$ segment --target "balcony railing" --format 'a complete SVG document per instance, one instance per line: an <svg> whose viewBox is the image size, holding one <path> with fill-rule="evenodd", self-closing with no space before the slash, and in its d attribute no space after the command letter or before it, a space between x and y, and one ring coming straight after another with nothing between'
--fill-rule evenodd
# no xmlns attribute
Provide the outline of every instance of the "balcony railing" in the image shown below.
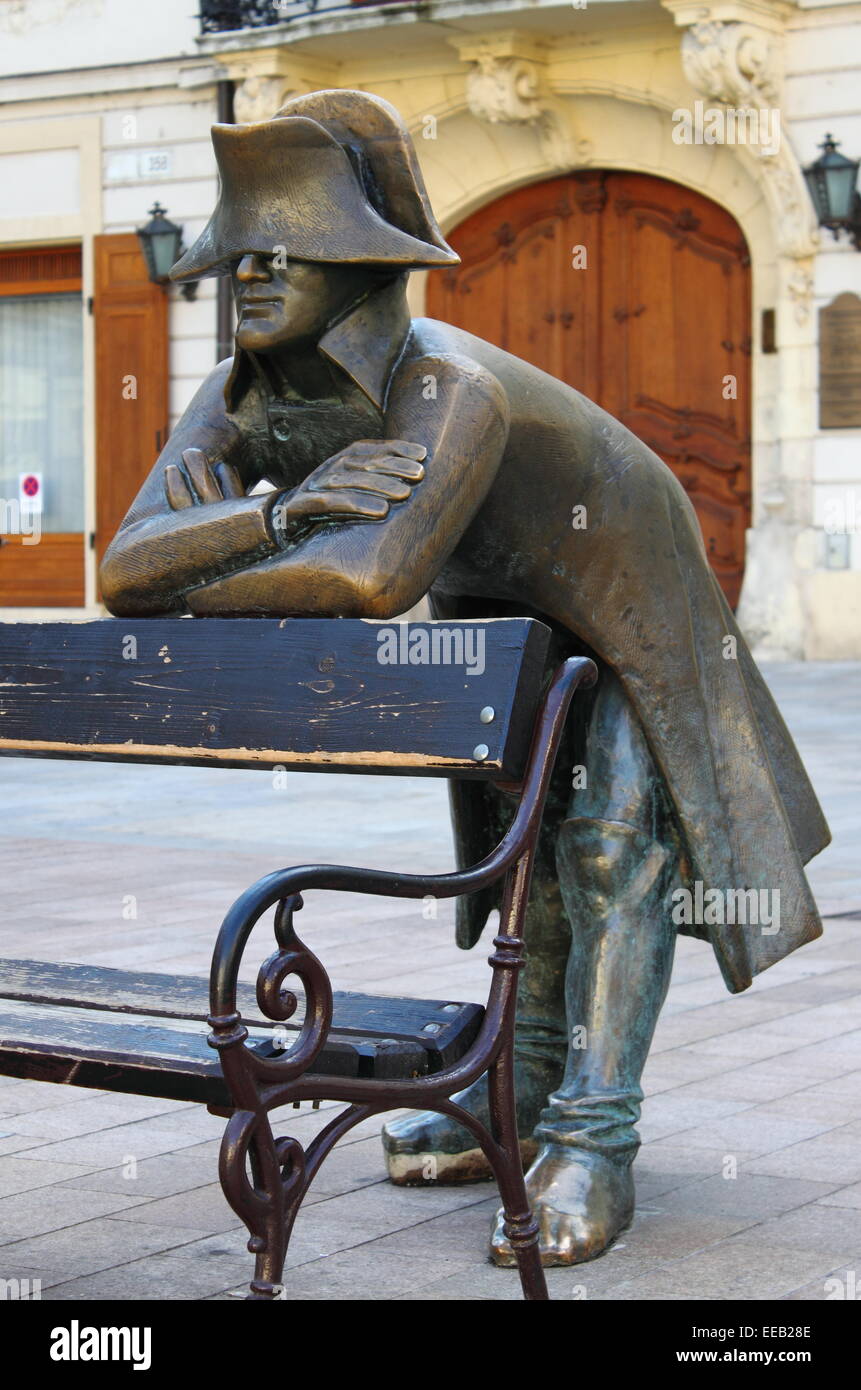
<svg viewBox="0 0 861 1390"><path fill-rule="evenodd" d="M403 4L405 0L200 0L200 27L203 34L217 34L248 28L258 28L282 24L317 13L371 8L397 3Z"/></svg>

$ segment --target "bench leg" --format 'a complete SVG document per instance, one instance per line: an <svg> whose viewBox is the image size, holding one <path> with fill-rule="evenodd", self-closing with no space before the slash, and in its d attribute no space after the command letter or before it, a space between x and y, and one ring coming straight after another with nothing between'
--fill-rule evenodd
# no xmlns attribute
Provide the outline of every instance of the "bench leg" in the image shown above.
<svg viewBox="0 0 861 1390"><path fill-rule="evenodd" d="M539 1228L529 1206L520 1151L515 1102L513 1041L508 1041L488 1072L489 1101L493 1136L498 1146L495 1153L485 1148L486 1155L493 1168L504 1210L504 1231L515 1256L525 1300L548 1300L549 1296L539 1250Z"/></svg>
<svg viewBox="0 0 861 1390"><path fill-rule="evenodd" d="M267 1301L283 1298L283 1269L295 1216L304 1191L305 1154L299 1142L290 1138L275 1139L267 1112L236 1111L230 1119L222 1141L219 1162L219 1174L223 1191L230 1206L244 1222L249 1232L248 1250L255 1255L255 1274L250 1286L249 1301Z"/></svg>

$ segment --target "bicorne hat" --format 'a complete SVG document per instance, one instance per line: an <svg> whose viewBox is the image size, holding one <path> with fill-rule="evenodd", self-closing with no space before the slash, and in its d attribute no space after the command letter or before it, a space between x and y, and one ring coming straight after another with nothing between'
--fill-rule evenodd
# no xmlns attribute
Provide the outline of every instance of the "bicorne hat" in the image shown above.
<svg viewBox="0 0 861 1390"><path fill-rule="evenodd" d="M230 263L249 253L274 254L280 247L287 259L336 263L366 263L403 269L452 265L460 259L446 243L433 216L409 132L395 109L381 98L360 91L334 90L316 92L288 101L272 120L246 125L215 125L211 132L221 180L219 202L203 233L170 271L173 281L187 281L230 272Z"/></svg>

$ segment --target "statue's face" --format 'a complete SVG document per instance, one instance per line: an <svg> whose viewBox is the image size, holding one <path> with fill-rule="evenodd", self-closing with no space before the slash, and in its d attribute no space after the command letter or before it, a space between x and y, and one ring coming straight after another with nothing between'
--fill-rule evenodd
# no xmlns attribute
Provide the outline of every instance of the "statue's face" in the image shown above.
<svg viewBox="0 0 861 1390"><path fill-rule="evenodd" d="M253 352L264 353L286 348L295 348L318 341L331 321L356 297L362 286L361 269L357 267L288 261L282 266L275 266L273 257L250 252L235 264L232 275L237 309L237 342L240 347Z"/></svg>

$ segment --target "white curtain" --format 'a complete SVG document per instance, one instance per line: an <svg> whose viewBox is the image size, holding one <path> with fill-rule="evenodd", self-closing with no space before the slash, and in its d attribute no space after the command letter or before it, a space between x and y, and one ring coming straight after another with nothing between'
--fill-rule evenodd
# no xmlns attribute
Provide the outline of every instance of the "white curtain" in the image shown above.
<svg viewBox="0 0 861 1390"><path fill-rule="evenodd" d="M1 504L18 498L19 474L30 472L43 474L41 529L46 532L81 532L84 525L82 330L82 300L79 294L0 297L0 527L10 510Z"/></svg>

